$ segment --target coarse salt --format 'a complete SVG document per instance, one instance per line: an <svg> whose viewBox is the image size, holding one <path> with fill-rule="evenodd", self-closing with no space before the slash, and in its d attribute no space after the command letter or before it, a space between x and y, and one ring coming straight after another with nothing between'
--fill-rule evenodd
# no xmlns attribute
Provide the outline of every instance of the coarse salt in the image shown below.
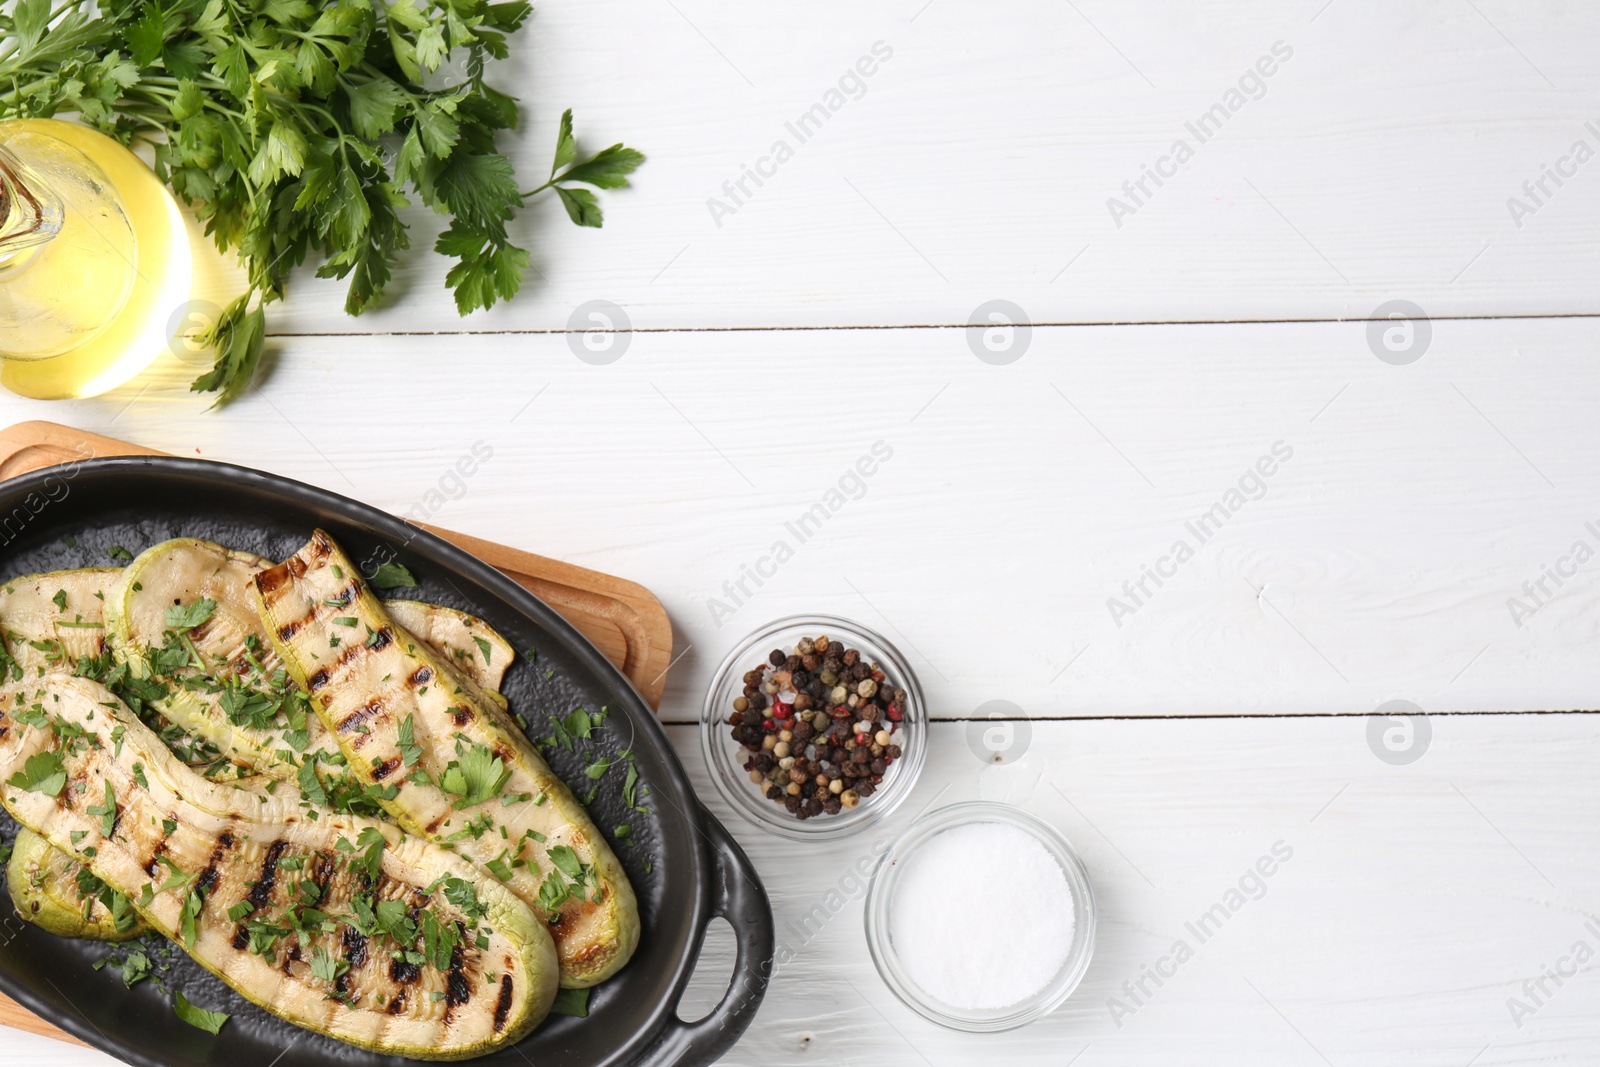
<svg viewBox="0 0 1600 1067"><path fill-rule="evenodd" d="M1074 902L1065 874L1054 856L1030 833L1005 823L983 822L956 826L931 838L904 860L888 905L891 943L909 978L928 995L952 1007L965 1010L999 1009L1017 1004L1040 992L1063 968L1072 946L1075 923Z"/></svg>

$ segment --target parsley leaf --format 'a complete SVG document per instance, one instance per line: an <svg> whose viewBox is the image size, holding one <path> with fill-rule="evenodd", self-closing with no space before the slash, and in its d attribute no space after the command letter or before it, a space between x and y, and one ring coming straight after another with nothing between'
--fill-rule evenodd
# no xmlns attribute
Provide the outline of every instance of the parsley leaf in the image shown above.
<svg viewBox="0 0 1600 1067"><path fill-rule="evenodd" d="M589 989L562 989L558 990L556 997L550 1008L551 1013L586 1018L588 1011Z"/></svg>
<svg viewBox="0 0 1600 1067"><path fill-rule="evenodd" d="M313 975L324 982L332 983L351 969L349 963L332 955L325 946L318 946L312 956L310 967Z"/></svg>
<svg viewBox="0 0 1600 1067"><path fill-rule="evenodd" d="M460 759L451 761L440 777L440 789L459 798L454 805L457 809L464 809L484 802L498 795L509 778L511 773L502 760L483 744L474 744L461 755Z"/></svg>
<svg viewBox="0 0 1600 1067"><path fill-rule="evenodd" d="M202 597L186 606L174 605L166 609L165 624L167 628L176 631L188 631L203 624L211 618L217 606L214 600Z"/></svg>
<svg viewBox="0 0 1600 1067"><path fill-rule="evenodd" d="M203 1009L190 1003L181 991L177 991L175 997L174 1010L179 1019L190 1025L215 1035L231 1017L228 1013Z"/></svg>
<svg viewBox="0 0 1600 1067"><path fill-rule="evenodd" d="M192 209L221 249L240 254L249 288L187 340L211 350L215 363L191 385L227 403L246 392L263 361L267 306L282 299L293 271L310 266L319 277L346 280L346 312L356 315L382 302L395 266L412 243L405 208L416 202L449 220L435 248L455 261L445 279L463 313L515 297L531 258L510 239L511 223L532 197L554 189L576 222L598 227L603 216L591 190L622 188L644 156L618 144L583 158L566 112L549 182L525 193L497 140L521 123L518 102L487 84L490 61L509 57L509 40L532 11L523 0L476 0L309 3L302 0L93 4L88 0L20 0L7 8L0 39L0 120L73 113L82 123L153 153L155 173Z"/></svg>
<svg viewBox="0 0 1600 1067"><path fill-rule="evenodd" d="M23 770L13 774L5 784L31 792L37 792L53 797L59 796L65 787L67 775L60 755L52 750L38 752L26 759Z"/></svg>
<svg viewBox="0 0 1600 1067"><path fill-rule="evenodd" d="M367 583L375 590L389 590L397 588L413 588L418 586L418 582L409 570L402 565L391 561L379 565Z"/></svg>
<svg viewBox="0 0 1600 1067"><path fill-rule="evenodd" d="M105 784L105 796L103 804L90 806L86 809L89 814L100 816L102 837L111 837L117 821L118 809L114 789L109 779Z"/></svg>
<svg viewBox="0 0 1600 1067"><path fill-rule="evenodd" d="M409 770L417 765L421 758L422 750L416 741L413 715L408 713L401 722L398 730L397 743L402 759L404 767Z"/></svg>

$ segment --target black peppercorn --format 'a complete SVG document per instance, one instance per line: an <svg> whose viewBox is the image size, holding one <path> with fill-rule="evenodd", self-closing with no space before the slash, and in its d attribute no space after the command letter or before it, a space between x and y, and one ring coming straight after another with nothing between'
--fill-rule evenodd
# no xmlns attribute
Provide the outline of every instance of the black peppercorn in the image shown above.
<svg viewBox="0 0 1600 1067"><path fill-rule="evenodd" d="M800 820L852 809L879 789L890 766L901 753L900 745L879 744L873 736L863 743L857 741L857 723L873 724L866 734L900 728L907 696L857 649L823 637L799 639L791 652L774 648L760 665L743 675L743 696L736 699L726 721L731 736L747 750L741 761L760 794ZM762 691L762 686L794 692L782 719L770 710L780 698Z"/></svg>

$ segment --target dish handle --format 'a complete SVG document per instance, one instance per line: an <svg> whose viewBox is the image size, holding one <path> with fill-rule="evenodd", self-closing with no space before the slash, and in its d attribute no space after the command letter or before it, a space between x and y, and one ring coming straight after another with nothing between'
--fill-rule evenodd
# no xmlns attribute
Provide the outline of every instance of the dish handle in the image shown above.
<svg viewBox="0 0 1600 1067"><path fill-rule="evenodd" d="M713 859L715 884L707 921L716 915L725 918L733 929L737 947L736 961L728 989L716 1007L701 1020L685 1023L674 1014L646 1061L664 1067L696 1067L716 1061L737 1042L753 1019L763 999L774 967L775 929L770 902L757 873L740 846L718 820L700 808L697 821Z"/></svg>

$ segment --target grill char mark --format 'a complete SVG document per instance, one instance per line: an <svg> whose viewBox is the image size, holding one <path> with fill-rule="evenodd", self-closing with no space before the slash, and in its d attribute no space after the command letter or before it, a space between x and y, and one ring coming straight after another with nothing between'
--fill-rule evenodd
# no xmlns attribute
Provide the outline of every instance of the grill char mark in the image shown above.
<svg viewBox="0 0 1600 1067"><path fill-rule="evenodd" d="M470 984L465 975L465 954L461 945L457 944L452 950L449 969L446 978L446 1002L445 1019L447 1023L451 1021L455 1008L467 1002L471 996Z"/></svg>
<svg viewBox="0 0 1600 1067"><path fill-rule="evenodd" d="M497 1033L504 1029L513 1000L513 981L510 974L502 975L499 992L494 1013L494 1029Z"/></svg>
<svg viewBox="0 0 1600 1067"><path fill-rule="evenodd" d="M331 670L337 673L346 673L354 668L354 662L384 650L393 643L394 637L392 628L384 626L370 634L366 641L345 643Z"/></svg>
<svg viewBox="0 0 1600 1067"><path fill-rule="evenodd" d="M164 838L156 842L149 858L143 866L146 874L152 878L156 877L159 868L158 859L167 852L166 838Z"/></svg>
<svg viewBox="0 0 1600 1067"><path fill-rule="evenodd" d="M373 768L372 777L375 781L382 781L401 766L401 760L397 757L391 757L390 759L383 761Z"/></svg>
<svg viewBox="0 0 1600 1067"><path fill-rule="evenodd" d="M288 847L288 841L276 840L267 850L255 884L249 891L247 898L257 909L264 907L270 900L276 881L279 861Z"/></svg>
<svg viewBox="0 0 1600 1067"><path fill-rule="evenodd" d="M339 723L337 728L340 733L349 733L385 712L385 707L381 700L373 700L354 711Z"/></svg>
<svg viewBox="0 0 1600 1067"><path fill-rule="evenodd" d="M353 928L346 925L343 929L341 938L345 961L349 964L350 970L338 977L335 982L335 990L342 995L349 992L350 974L362 967L368 961L368 946L366 937Z"/></svg>
<svg viewBox="0 0 1600 1067"><path fill-rule="evenodd" d="M218 835L216 843L206 866L196 880L196 889L203 893L208 892L216 882L218 876L217 869L224 855L236 843L231 831L226 830Z"/></svg>

